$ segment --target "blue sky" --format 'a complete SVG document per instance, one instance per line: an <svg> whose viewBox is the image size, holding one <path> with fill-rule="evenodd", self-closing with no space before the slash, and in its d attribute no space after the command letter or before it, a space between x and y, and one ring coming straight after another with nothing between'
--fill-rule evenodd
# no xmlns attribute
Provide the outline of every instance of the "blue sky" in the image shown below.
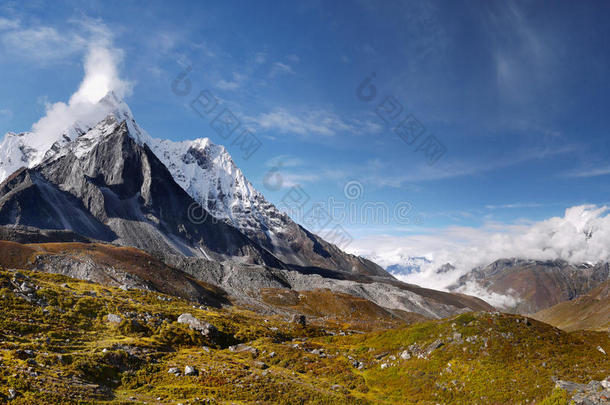
<svg viewBox="0 0 610 405"><path fill-rule="evenodd" d="M228 148L240 169L272 202L279 204L291 185L298 184L316 201L340 201L360 207L367 202L384 202L392 212L399 204L409 203L409 221L345 221L344 226L356 239L378 234L397 236L431 234L451 228L477 229L493 223L510 226L562 215L567 207L585 204L605 204L608 200L610 168L608 130L610 7L602 2L551 1L547 2L432 1L276 2L119 2L22 2L1 1L0 10L0 132L28 130L45 112L45 102L67 101L81 81L87 45L101 34L111 39L112 47L121 55L120 74L133 87L126 99L140 125L155 137L179 140L206 136ZM263 145L249 160L242 157L238 147L220 138L209 126L211 119L202 118L188 105L199 91L207 89L259 137ZM418 142L433 134L447 150L433 166L422 151L404 141L375 113L377 105L390 95L426 128ZM173 93L171 82L189 66L192 91L187 97ZM368 103L357 96L356 87L373 72L377 97ZM279 164L284 187L276 191L264 185L265 174ZM357 184L359 197L351 201L345 194L346 183Z"/></svg>

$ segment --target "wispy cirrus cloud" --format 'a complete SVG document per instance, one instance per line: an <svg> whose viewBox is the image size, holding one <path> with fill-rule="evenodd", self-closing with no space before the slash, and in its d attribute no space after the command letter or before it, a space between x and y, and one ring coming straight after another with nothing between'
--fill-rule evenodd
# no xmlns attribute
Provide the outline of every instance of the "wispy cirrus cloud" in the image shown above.
<svg viewBox="0 0 610 405"><path fill-rule="evenodd" d="M237 72L232 72L232 80L227 80L221 79L217 82L216 87L222 90L235 90L241 87L247 78L246 74L241 74Z"/></svg>
<svg viewBox="0 0 610 405"><path fill-rule="evenodd" d="M295 74L295 72L291 66L287 64L280 62L275 62L272 66L269 75L270 78L273 78L277 77L281 75L288 75Z"/></svg>
<svg viewBox="0 0 610 405"><path fill-rule="evenodd" d="M42 26L38 27L24 28L19 27L3 32L0 36L0 42L4 51L10 55L16 56L42 63L56 62L81 50L85 47L87 42L84 37L76 33L65 33L59 32L56 28L47 26Z"/></svg>
<svg viewBox="0 0 610 405"><path fill-rule="evenodd" d="M285 154L276 156L268 160L264 165L270 169L269 173L274 172L280 187L286 188L311 183L315 183L324 181L346 179L347 173L340 169L315 166L316 170L311 169L312 166L303 160L294 156Z"/></svg>
<svg viewBox="0 0 610 405"><path fill-rule="evenodd" d="M529 149L506 156L490 159L467 158L457 159L446 159L437 165L431 166L422 161L421 164L416 165L408 171L398 170L392 167L391 163L378 159L372 159L366 162L364 169L353 168L355 170L364 171L361 178L369 183L381 186L400 188L410 183L441 180L469 176L506 168L525 162L539 160L570 153L574 151L574 147L569 145L551 148L547 147L542 147Z"/></svg>
<svg viewBox="0 0 610 405"><path fill-rule="evenodd" d="M266 167L275 167L279 168L296 167L303 165L303 159L295 157L291 155L285 154L283 155L279 155L272 158L268 160L265 164Z"/></svg>
<svg viewBox="0 0 610 405"><path fill-rule="evenodd" d="M3 31L9 29L15 29L19 27L20 25L20 21L16 19L12 19L4 18L0 17L0 31Z"/></svg>
<svg viewBox="0 0 610 405"><path fill-rule="evenodd" d="M380 125L370 120L346 119L342 118L334 112L322 109L311 109L303 111L290 110L285 108L278 107L266 113L263 113L255 117L251 117L250 121L263 130L271 130L286 134L313 135L332 136L341 133L363 134L366 133L378 133L384 128Z"/></svg>
<svg viewBox="0 0 610 405"><path fill-rule="evenodd" d="M492 205L485 205L485 208L490 210L505 209L510 209L531 208L542 207L543 205L544 204L534 203L508 203L510 204Z"/></svg>
<svg viewBox="0 0 610 405"><path fill-rule="evenodd" d="M78 20L70 20L68 25L59 27L48 25L27 24L15 19L0 18L0 53L8 57L17 57L21 60L31 61L40 64L63 63L67 58L87 51L93 42L104 43L111 41L113 34L104 23L98 20L89 18L82 18Z"/></svg>
<svg viewBox="0 0 610 405"><path fill-rule="evenodd" d="M610 175L610 166L603 166L601 167L592 168L584 169L580 169L564 173L564 177L575 178L583 178Z"/></svg>

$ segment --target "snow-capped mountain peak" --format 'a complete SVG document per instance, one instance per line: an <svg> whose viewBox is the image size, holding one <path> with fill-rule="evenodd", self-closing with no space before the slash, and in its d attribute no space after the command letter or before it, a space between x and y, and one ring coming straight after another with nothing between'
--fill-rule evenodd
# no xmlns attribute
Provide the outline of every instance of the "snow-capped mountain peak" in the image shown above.
<svg viewBox="0 0 610 405"><path fill-rule="evenodd" d="M214 217L231 225L287 263L307 267L321 267L337 270L385 277L389 276L383 269L371 262L344 252L315 235L307 232L269 202L258 192L232 160L230 155L223 146L214 144L208 137L178 142L153 138L137 124L128 105L113 93L109 93L93 106L87 106L84 113L79 114L79 120L46 141L46 147L37 140L35 132L16 135L8 133L0 145L0 182L22 166L33 167L44 161L58 159L68 153L73 153L78 158L86 155L101 140L124 122L132 139L141 146L147 145L170 172L175 182Z"/></svg>
<svg viewBox="0 0 610 405"><path fill-rule="evenodd" d="M51 155L55 155L58 150L64 145L87 133L101 121L109 115L114 116L118 122L127 121L130 132L141 143L146 135L137 125L127 104L118 98L114 93L110 92L97 103L84 106L77 120L62 130L50 136L43 136L35 130L15 134L11 132L7 133L0 144L0 182L22 166L30 168L40 163Z"/></svg>

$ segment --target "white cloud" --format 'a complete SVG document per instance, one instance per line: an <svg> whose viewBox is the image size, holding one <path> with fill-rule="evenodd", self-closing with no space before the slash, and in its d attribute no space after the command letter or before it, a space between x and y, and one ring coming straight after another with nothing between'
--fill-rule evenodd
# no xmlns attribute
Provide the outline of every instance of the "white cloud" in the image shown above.
<svg viewBox="0 0 610 405"><path fill-rule="evenodd" d="M420 273L402 277L403 281L437 289L445 289L456 282L460 277L475 267L485 265L502 258L521 258L543 260L563 259L571 263L610 261L610 215L606 206L583 205L567 208L563 217L555 217L535 223L503 224L490 222L479 228L463 227L450 227L442 229L429 229L422 233L408 236L374 235L354 240L349 248L350 253L371 257L381 265L385 267L391 264L399 263L406 257L426 256L432 263L425 265ZM451 263L456 270L438 274L436 270L445 263ZM487 292L478 291L474 286L467 286L465 292L484 297ZM495 297L496 304L501 301L500 297Z"/></svg>
<svg viewBox="0 0 610 405"><path fill-rule="evenodd" d="M316 174L306 173L289 173L280 171L279 173L281 181L281 187L288 188L314 182L320 180L320 176Z"/></svg>
<svg viewBox="0 0 610 405"><path fill-rule="evenodd" d="M471 160L452 159L448 156L452 150L449 150L447 156L443 156L438 163L432 166L426 163L423 155L413 157L419 159L417 165L408 171L398 170L389 162L376 159L369 160L365 165L364 172L359 178L366 182L388 187L401 188L411 183L438 180L468 176L512 166L524 162L543 159L573 152L575 147L569 146L562 146L554 148L547 147L539 148L532 148L503 156L483 159L476 157Z"/></svg>
<svg viewBox="0 0 610 405"><path fill-rule="evenodd" d="M0 109L0 118L11 118L13 114L13 113L10 109L6 109Z"/></svg>
<svg viewBox="0 0 610 405"><path fill-rule="evenodd" d="M78 51L82 50L86 43L83 37L75 33L63 34L59 32L53 27L43 26L39 27L10 30L3 33L0 38L1 43L10 54L39 62L59 61L66 57L71 55Z"/></svg>
<svg viewBox="0 0 610 405"><path fill-rule="evenodd" d="M264 113L249 120L264 130L274 130L285 134L289 133L301 135L315 135L332 136L338 133L349 133L353 134L376 133L382 130L382 126L370 121L362 121L354 119L348 120L344 120L335 113L321 109L314 109L303 111L290 111L285 108L276 108L268 113Z"/></svg>
<svg viewBox="0 0 610 405"><path fill-rule="evenodd" d="M283 155L279 155L272 158L267 161L265 165L268 167L284 168L301 166L304 162L300 159L290 155L285 154Z"/></svg>
<svg viewBox="0 0 610 405"><path fill-rule="evenodd" d="M262 64L266 62L267 58L266 54L263 52L258 52L255 56L254 60L255 64L259 64L258 65Z"/></svg>
<svg viewBox="0 0 610 405"><path fill-rule="evenodd" d="M20 22L18 20L14 19L9 19L0 17L0 31L19 28L18 27L20 26Z"/></svg>
<svg viewBox="0 0 610 405"><path fill-rule="evenodd" d="M32 61L41 64L64 62L67 58L86 51L91 48L92 43L109 43L112 39L112 33L107 26L98 20L85 17L70 21L59 28L53 26L37 25L28 25L16 20L0 18L0 51L8 57L18 58L22 60Z"/></svg>
<svg viewBox="0 0 610 405"><path fill-rule="evenodd" d="M601 167L572 171L565 174L566 177L579 178L593 177L602 176L610 174L610 165Z"/></svg>
<svg viewBox="0 0 610 405"><path fill-rule="evenodd" d="M288 65L280 62L275 62L277 63L274 63L269 74L270 78L274 78L280 75L285 74L293 74L295 73L291 66Z"/></svg>
<svg viewBox="0 0 610 405"><path fill-rule="evenodd" d="M243 82L247 77L246 75L240 74L236 72L233 72L233 79L232 81L228 81L223 79L219 80L216 85L218 89L225 90L235 90L241 87L241 86Z"/></svg>
<svg viewBox="0 0 610 405"><path fill-rule="evenodd" d="M95 104L109 92L114 92L117 97L122 98L130 94L132 84L120 78L119 73L119 66L122 60L122 51L113 48L110 39L110 34L106 31L104 26L99 26L94 28L98 34L90 39L84 65L85 75L78 89L70 98L68 103L60 102L52 104L46 103L46 115L32 125L32 135L35 139L34 144L41 148L49 148L60 134L77 121L92 122L101 119L106 112L102 110Z"/></svg>
<svg viewBox="0 0 610 405"><path fill-rule="evenodd" d="M532 208L541 207L542 205L543 204L535 203L510 203L512 204L490 205L486 205L485 208L488 209L492 210L503 209L511 209L528 208Z"/></svg>

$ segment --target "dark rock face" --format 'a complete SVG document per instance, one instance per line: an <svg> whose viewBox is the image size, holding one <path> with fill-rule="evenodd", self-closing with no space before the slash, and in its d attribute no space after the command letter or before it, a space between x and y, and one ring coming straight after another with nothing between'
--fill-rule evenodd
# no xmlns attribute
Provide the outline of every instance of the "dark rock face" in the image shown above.
<svg viewBox="0 0 610 405"><path fill-rule="evenodd" d="M64 242L80 242L84 243L91 242L90 239L70 231L62 230L48 230L50 229L41 230L37 228L24 226L13 226L0 226L0 240L12 241L19 243L41 243Z"/></svg>
<svg viewBox="0 0 610 405"><path fill-rule="evenodd" d="M195 221L189 219L189 212L196 203L174 180L166 168L146 146L139 146L129 135L125 122L121 124L115 123L114 130L92 144L90 139L79 138L67 145L64 153L55 158L50 158L34 168L20 170L0 185L0 225L22 225L45 229L64 229L95 239L114 242L161 254L179 254L187 256L200 256L220 260L236 257L248 262L282 267L282 262L232 227L203 212Z"/></svg>
<svg viewBox="0 0 610 405"><path fill-rule="evenodd" d="M84 236L109 241L116 236L111 230L87 211L79 199L67 192L61 190L44 178L39 172L27 169L21 169L0 185L0 224L6 225L10 224L28 226L44 229L63 230L69 230Z"/></svg>
<svg viewBox="0 0 610 405"><path fill-rule="evenodd" d="M475 269L461 278L456 287L463 285L470 281L474 281L490 291L515 297L518 301L517 305L508 310L519 313L533 313L550 307L564 301L572 300L587 293L610 278L610 263L601 263L594 265L573 265L561 260L546 261L513 259L502 259L482 268Z"/></svg>

